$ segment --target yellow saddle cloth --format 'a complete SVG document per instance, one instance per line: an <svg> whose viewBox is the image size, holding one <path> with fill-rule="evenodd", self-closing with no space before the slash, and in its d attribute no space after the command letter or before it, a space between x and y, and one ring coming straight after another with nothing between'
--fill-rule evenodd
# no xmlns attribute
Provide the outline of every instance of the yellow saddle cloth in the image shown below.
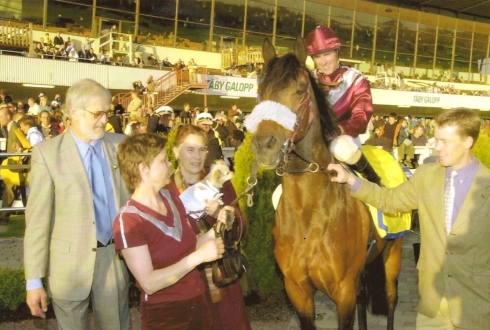
<svg viewBox="0 0 490 330"><path fill-rule="evenodd" d="M390 188L395 187L408 180L401 167L393 156L389 153L380 148L374 146L364 145L361 149L375 171L381 177L381 182L385 187ZM380 236L387 239L393 239L404 236L410 232L411 226L411 212L385 213L368 204L373 220L374 224Z"/></svg>

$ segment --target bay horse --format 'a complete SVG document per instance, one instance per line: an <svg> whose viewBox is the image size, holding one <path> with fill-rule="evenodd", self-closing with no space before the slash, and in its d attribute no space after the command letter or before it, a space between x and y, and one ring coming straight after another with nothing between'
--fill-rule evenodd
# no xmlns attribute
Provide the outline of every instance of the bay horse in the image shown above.
<svg viewBox="0 0 490 330"><path fill-rule="evenodd" d="M322 91L304 65L307 56L305 43L302 38L297 38L293 52L277 58L274 46L266 39L263 45L263 57L266 63L259 88L260 102L244 124L253 135L251 147L258 165L266 169L275 169L282 178L282 195L276 210L273 231L275 257L284 277L285 290L296 311L303 329L315 329L315 316L314 295L317 290L324 292L336 305L339 329L353 329L357 304L360 329L367 329L366 310L366 300L362 294L361 278L366 261L368 239L370 228L371 216L366 205L351 196L348 188L341 184L331 182L332 173L326 170L328 164L335 161L329 150L328 141L335 136L335 119ZM383 256L388 308L388 328L392 329L397 296L396 282L401 266L401 239L390 241L382 240L374 229L375 244L371 250L370 259L379 254Z"/></svg>

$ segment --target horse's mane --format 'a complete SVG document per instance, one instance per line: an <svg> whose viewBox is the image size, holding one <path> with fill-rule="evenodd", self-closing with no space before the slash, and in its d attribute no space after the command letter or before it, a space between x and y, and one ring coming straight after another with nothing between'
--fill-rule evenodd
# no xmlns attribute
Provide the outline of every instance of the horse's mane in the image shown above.
<svg viewBox="0 0 490 330"><path fill-rule="evenodd" d="M300 70L305 69L308 73L308 77L313 90L316 101L318 106L320 123L321 125L322 136L326 145L337 135L336 131L335 116L329 103L327 102L325 94L311 74L298 59L293 53L289 53L283 56L274 58L267 63L261 76L262 80L259 85L259 95L262 94L265 88L272 94L286 88L289 84L291 80L297 80Z"/></svg>

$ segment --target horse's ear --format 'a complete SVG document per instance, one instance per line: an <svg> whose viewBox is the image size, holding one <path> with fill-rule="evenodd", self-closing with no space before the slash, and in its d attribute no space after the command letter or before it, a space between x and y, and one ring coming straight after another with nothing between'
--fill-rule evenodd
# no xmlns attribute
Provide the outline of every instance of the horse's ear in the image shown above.
<svg viewBox="0 0 490 330"><path fill-rule="evenodd" d="M307 55L306 48L306 44L303 38L298 36L296 39L294 47L294 53L303 65L304 64L306 63Z"/></svg>
<svg viewBox="0 0 490 330"><path fill-rule="evenodd" d="M276 53L275 48L270 42L268 38L265 38L262 48L262 53L264 61L264 63L268 63L271 60L276 57Z"/></svg>

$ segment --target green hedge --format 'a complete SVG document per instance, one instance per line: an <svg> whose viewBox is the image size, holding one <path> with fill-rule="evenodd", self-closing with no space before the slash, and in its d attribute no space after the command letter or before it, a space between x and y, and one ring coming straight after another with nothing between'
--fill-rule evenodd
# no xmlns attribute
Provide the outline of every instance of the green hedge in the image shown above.
<svg viewBox="0 0 490 330"><path fill-rule="evenodd" d="M23 269L14 269L6 268L4 269L0 269L0 311L5 310L15 311L19 306L21 304L25 302L26 296L25 286L24 271Z"/></svg>
<svg viewBox="0 0 490 330"><path fill-rule="evenodd" d="M240 206L248 221L248 230L243 243L244 254L249 262L258 285L260 296L277 295L283 295L283 286L282 277L276 263L273 253L272 230L274 218L274 210L272 204L271 197L274 190L281 181L274 171L263 171L259 169L257 177L258 183L253 189L253 207L247 207L247 197L240 199ZM247 188L247 179L250 173L253 160L253 155L250 146L251 138L251 134L247 134L244 143L239 147L234 156L235 164L235 176L232 181L238 195Z"/></svg>
<svg viewBox="0 0 490 330"><path fill-rule="evenodd" d="M480 133L480 134L477 141L472 150L473 154L486 166L490 168L490 136L486 133Z"/></svg>

